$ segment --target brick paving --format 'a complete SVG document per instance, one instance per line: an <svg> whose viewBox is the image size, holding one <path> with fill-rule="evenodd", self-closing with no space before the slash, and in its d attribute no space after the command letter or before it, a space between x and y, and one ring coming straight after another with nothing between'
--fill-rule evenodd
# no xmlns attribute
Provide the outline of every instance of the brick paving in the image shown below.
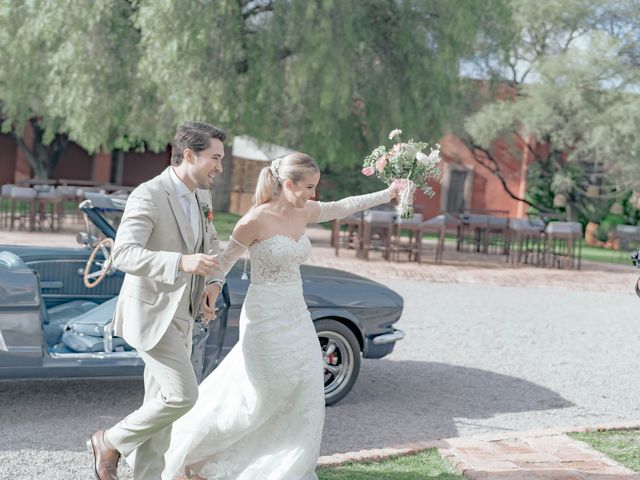
<svg viewBox="0 0 640 480"><path fill-rule="evenodd" d="M561 428L527 432L510 432L504 435L487 435L475 437L463 437L424 442L419 442L321 457L318 463L319 467L333 467L353 462L378 461L390 458L416 454L427 449L436 448L441 456L449 462L457 472L470 479L523 480L537 480L541 479L560 480L608 480L618 479L623 480L640 479L640 475L624 466L619 464L583 442L572 439ZM611 429L627 429L640 427L640 423L577 428L572 431L585 431Z"/></svg>
<svg viewBox="0 0 640 480"><path fill-rule="evenodd" d="M575 440L564 434L551 435L527 436L494 440L470 438L461 438L446 440L444 445L438 449L442 457L449 461L458 472L471 479L492 479L509 480L532 479L581 480L600 478L631 479L640 479L640 475L614 461L582 442Z"/></svg>

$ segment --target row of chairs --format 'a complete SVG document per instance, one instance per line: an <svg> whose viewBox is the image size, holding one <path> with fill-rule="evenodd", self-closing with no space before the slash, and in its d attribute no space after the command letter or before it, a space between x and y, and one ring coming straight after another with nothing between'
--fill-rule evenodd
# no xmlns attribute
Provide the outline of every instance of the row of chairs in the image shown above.
<svg viewBox="0 0 640 480"><path fill-rule="evenodd" d="M427 220L419 213L407 220L398 218L393 211L371 210L333 222L332 244L338 256L340 248L354 248L361 257L368 259L370 250L381 249L385 259L398 261L404 253L410 261L420 262L426 253L432 249L435 253L435 263L442 263L447 237L455 237L456 251L468 251L485 254L500 254L505 256L507 262L528 264L558 268L581 268L581 256L582 224L575 222L552 221L546 224L542 219L510 219L505 216L443 213ZM435 249L432 242L423 242L425 236L435 236Z"/></svg>
<svg viewBox="0 0 640 480"><path fill-rule="evenodd" d="M29 185L28 187L11 184L5 184L0 187L0 227L5 229L41 230L45 227L55 230L60 230L65 218L74 217L79 220L81 219L77 206L84 198L85 192L96 192L105 193L109 191L102 187L65 185L54 185L50 183ZM123 196L127 195L127 191L123 190L115 193Z"/></svg>

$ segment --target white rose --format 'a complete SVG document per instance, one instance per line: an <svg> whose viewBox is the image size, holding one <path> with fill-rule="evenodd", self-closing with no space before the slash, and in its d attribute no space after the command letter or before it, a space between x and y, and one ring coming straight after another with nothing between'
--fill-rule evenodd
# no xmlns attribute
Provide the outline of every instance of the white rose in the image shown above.
<svg viewBox="0 0 640 480"><path fill-rule="evenodd" d="M390 132L389 137L390 140L394 139L393 138L398 136L402 134L402 130L398 129L394 129L394 130Z"/></svg>

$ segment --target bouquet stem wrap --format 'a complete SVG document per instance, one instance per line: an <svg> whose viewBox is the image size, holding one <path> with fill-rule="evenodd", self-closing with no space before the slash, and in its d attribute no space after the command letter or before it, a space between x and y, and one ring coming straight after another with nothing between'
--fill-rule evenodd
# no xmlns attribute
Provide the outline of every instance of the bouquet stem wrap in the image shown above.
<svg viewBox="0 0 640 480"><path fill-rule="evenodd" d="M408 219L414 217L414 212L413 205L414 195L417 187L415 183L411 180L406 180L406 187L399 192L398 200L398 204L396 210L398 214L403 219Z"/></svg>

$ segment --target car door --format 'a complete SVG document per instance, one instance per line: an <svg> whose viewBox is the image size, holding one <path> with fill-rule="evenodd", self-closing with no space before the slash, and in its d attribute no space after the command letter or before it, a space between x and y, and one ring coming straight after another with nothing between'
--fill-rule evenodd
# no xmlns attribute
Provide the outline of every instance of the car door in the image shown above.
<svg viewBox="0 0 640 480"><path fill-rule="evenodd" d="M47 308L66 302L74 300L88 300L100 303L118 295L124 276L120 271L106 276L101 283L94 288L87 288L83 281L83 274L89 254L85 249L70 249L66 251L54 251L50 254L39 258L26 259L27 265L39 275L42 297Z"/></svg>
<svg viewBox="0 0 640 480"><path fill-rule="evenodd" d="M42 360L41 306L38 291L38 277L22 263L16 255L17 262L13 265L0 261L0 377L19 377L25 372L41 368Z"/></svg>

